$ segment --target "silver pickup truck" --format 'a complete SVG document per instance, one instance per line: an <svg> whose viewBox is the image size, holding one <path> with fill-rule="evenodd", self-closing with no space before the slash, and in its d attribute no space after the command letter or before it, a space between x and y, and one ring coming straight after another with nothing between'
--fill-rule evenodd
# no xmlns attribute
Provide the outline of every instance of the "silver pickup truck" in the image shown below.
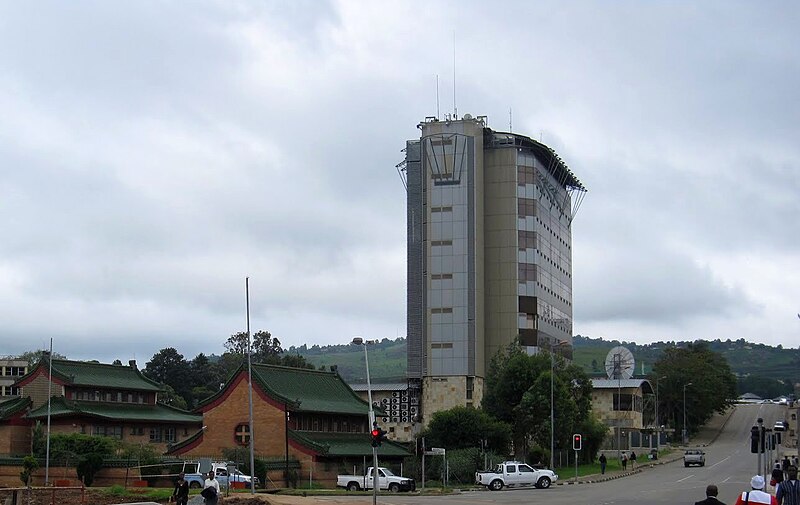
<svg viewBox="0 0 800 505"><path fill-rule="evenodd" d="M701 450L686 450L683 457L685 467L692 465L705 466L705 453Z"/></svg>

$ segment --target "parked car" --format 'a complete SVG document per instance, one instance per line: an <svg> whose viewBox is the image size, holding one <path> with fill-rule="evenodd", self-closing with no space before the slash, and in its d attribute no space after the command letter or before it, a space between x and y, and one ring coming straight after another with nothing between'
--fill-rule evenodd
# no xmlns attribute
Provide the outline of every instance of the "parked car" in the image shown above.
<svg viewBox="0 0 800 505"><path fill-rule="evenodd" d="M378 488L382 490L387 490L394 493L402 491L414 491L416 488L414 479L394 475L388 468L378 467ZM337 475L337 487L345 488L349 491L355 491L372 489L374 478L372 467L368 467L364 475Z"/></svg>
<svg viewBox="0 0 800 505"><path fill-rule="evenodd" d="M689 467L691 465L705 466L705 453L701 450L686 450L683 457L685 467Z"/></svg>
<svg viewBox="0 0 800 505"><path fill-rule="evenodd" d="M475 477L476 484L485 485L489 489L495 491L501 490L504 486L513 487L524 487L533 486L544 489L549 488L552 483L558 480L558 475L548 469L536 469L524 463L513 461L507 461L497 465L494 471L476 472Z"/></svg>
<svg viewBox="0 0 800 505"><path fill-rule="evenodd" d="M780 432L786 431L789 424L785 421L778 420L780 421L776 421L773 427L773 431Z"/></svg>

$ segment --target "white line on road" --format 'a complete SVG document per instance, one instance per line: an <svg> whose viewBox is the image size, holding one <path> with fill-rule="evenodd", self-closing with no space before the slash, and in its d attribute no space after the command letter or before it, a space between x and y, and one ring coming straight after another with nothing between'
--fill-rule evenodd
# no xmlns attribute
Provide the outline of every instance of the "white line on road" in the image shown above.
<svg viewBox="0 0 800 505"><path fill-rule="evenodd" d="M695 475L693 474L676 481L676 483L679 483L688 479L692 478Z"/></svg>
<svg viewBox="0 0 800 505"><path fill-rule="evenodd" d="M711 469L723 462L729 459L731 457L729 456L721 460L713 465L712 465L708 468Z"/></svg>
<svg viewBox="0 0 800 505"><path fill-rule="evenodd" d="M727 483L732 477L733 476L730 476L726 478L722 481L720 482L724 483Z"/></svg>

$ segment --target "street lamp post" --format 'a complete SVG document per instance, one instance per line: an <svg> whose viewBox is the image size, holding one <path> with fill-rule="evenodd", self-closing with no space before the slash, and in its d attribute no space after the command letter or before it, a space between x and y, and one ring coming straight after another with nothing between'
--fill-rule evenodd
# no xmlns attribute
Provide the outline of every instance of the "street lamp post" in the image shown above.
<svg viewBox="0 0 800 505"><path fill-rule="evenodd" d="M556 347L568 345L566 342L562 341L556 344L551 343L550 348L551 371L550 380L550 405L551 409L550 416L551 425L550 442L550 470L554 469L554 359L555 361L554 351Z"/></svg>
<svg viewBox="0 0 800 505"><path fill-rule="evenodd" d="M351 343L358 345L362 345L364 349L366 370L367 387L369 406L369 428L371 431L374 425L375 427L376 421L373 406L368 359L367 345L369 342L360 337L354 337ZM373 460L373 505L377 505L377 501L378 485L379 481L378 476L378 470L377 447L372 446Z"/></svg>
<svg viewBox="0 0 800 505"><path fill-rule="evenodd" d="M661 427L658 413L659 403L658 393L659 391L659 380L667 378L665 376L657 376L656 379L655 409L656 440L656 455L659 449L660 443L660 439Z"/></svg>
<svg viewBox="0 0 800 505"><path fill-rule="evenodd" d="M683 385L683 434L682 441L684 445L687 443L687 439L688 433L686 426L686 410L687 412L686 403L686 388L693 384L690 382Z"/></svg>

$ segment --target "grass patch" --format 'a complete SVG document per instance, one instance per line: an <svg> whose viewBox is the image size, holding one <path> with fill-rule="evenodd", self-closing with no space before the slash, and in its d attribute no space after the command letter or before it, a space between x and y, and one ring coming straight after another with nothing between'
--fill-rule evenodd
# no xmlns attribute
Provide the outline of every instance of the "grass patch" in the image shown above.
<svg viewBox="0 0 800 505"><path fill-rule="evenodd" d="M120 498L136 498L142 501L167 501L172 494L173 490L165 488L128 488L118 485L105 488L93 487L89 489L104 495Z"/></svg>

